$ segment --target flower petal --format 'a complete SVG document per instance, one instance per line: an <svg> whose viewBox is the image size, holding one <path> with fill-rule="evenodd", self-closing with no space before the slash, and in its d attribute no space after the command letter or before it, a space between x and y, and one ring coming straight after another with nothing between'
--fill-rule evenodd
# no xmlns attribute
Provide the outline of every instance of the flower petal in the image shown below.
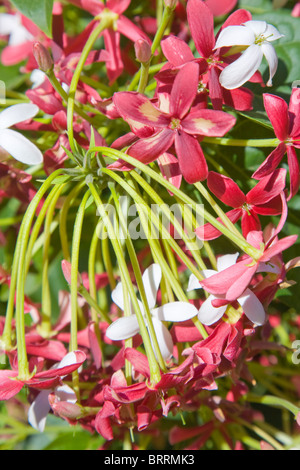
<svg viewBox="0 0 300 470"><path fill-rule="evenodd" d="M292 235L290 236L284 237L284 238L272 244L271 245L264 253L260 259L261 262L269 261L270 259L276 255L281 253L285 250L292 246L296 241L298 237L297 235Z"/></svg>
<svg viewBox="0 0 300 470"><path fill-rule="evenodd" d="M170 114L175 117L180 119L184 117L187 113L191 107L196 97L198 88L199 80L199 65L195 62L190 62L183 66L180 70L175 78L170 97Z"/></svg>
<svg viewBox="0 0 300 470"><path fill-rule="evenodd" d="M178 66L182 65L195 59L193 54L190 48L187 43L183 40L173 35L170 35L162 40L161 43L162 50L164 54L168 61L174 66Z"/></svg>
<svg viewBox="0 0 300 470"><path fill-rule="evenodd" d="M9 129L2 129L0 132L0 146L6 150L14 158L22 163L30 165L37 165L43 162L43 155L39 149L29 140L21 134L13 130Z"/></svg>
<svg viewBox="0 0 300 470"><path fill-rule="evenodd" d="M123 287L121 282L120 281L112 292L111 297L114 303L122 310L124 310L124 302L123 291Z"/></svg>
<svg viewBox="0 0 300 470"><path fill-rule="evenodd" d="M166 327L161 321L154 317L152 319L155 332L156 336L162 356L165 360L167 360L172 356L173 350L173 346L174 348L172 337L170 333Z"/></svg>
<svg viewBox="0 0 300 470"><path fill-rule="evenodd" d="M268 202L272 199L279 195L285 188L286 178L286 169L277 169L272 173L261 179L254 188L249 191L246 196L248 204L253 205L262 205Z"/></svg>
<svg viewBox="0 0 300 470"><path fill-rule="evenodd" d="M255 36L254 32L250 29L242 25L233 25L225 28L221 31L219 35L214 49L217 49L223 47L229 47L237 45L238 46L251 46L255 40Z"/></svg>
<svg viewBox="0 0 300 470"><path fill-rule="evenodd" d="M256 179L260 179L268 175L274 171L281 161L286 152L287 148L286 143L282 142L270 153L266 159L254 173L253 172L252 178Z"/></svg>
<svg viewBox="0 0 300 470"><path fill-rule="evenodd" d="M133 92L119 92L114 94L113 101L123 119L127 121L128 119L129 125L131 120L139 122L145 125L159 128L169 126L170 118L164 114L157 108L152 103L147 97L139 93Z"/></svg>
<svg viewBox="0 0 300 470"><path fill-rule="evenodd" d="M178 160L172 153L164 152L158 159L158 164L163 175L165 179L166 179L177 188L180 188L182 180L182 174L181 174Z"/></svg>
<svg viewBox="0 0 300 470"><path fill-rule="evenodd" d="M128 150L128 154L133 157L145 164L153 161L168 150L171 146L173 144L175 135L173 130L166 128L152 136L144 139L139 140L131 146Z"/></svg>
<svg viewBox="0 0 300 470"><path fill-rule="evenodd" d="M132 337L139 333L139 326L136 315L131 315L129 316L120 318L115 321L111 324L109 326L106 331L106 336L110 339L114 341L118 341L127 339Z"/></svg>
<svg viewBox="0 0 300 470"><path fill-rule="evenodd" d="M291 146L287 146L287 151L288 163L290 178L290 193L289 198L290 198L297 194L299 189L300 181L300 174L299 163L295 148Z"/></svg>
<svg viewBox="0 0 300 470"><path fill-rule="evenodd" d="M202 135L216 137L220 136L224 136L234 125L236 121L236 118L230 114L222 111L207 109L198 109L194 111L191 111L187 117L182 121L182 127L184 131L190 134L195 135Z"/></svg>
<svg viewBox="0 0 300 470"><path fill-rule="evenodd" d="M189 278L189 279L187 290L188 292L193 290L196 289L202 289L202 286L201 286L199 281L197 277L193 274L191 274Z"/></svg>
<svg viewBox="0 0 300 470"><path fill-rule="evenodd" d="M244 194L240 189L236 182L230 178L210 170L207 180L207 184L210 191L212 191L215 196L225 204L230 206L234 208L238 208L242 206L246 202L246 198Z"/></svg>
<svg viewBox="0 0 300 470"><path fill-rule="evenodd" d="M45 428L47 416L51 408L49 402L48 397L52 390L42 390L37 396L30 406L28 412L28 421L31 426L40 432L43 432Z"/></svg>
<svg viewBox="0 0 300 470"><path fill-rule="evenodd" d="M265 33L267 29L267 25L266 21L255 20L251 20L246 22L245 21L244 25L247 29L251 30L255 35L256 37L261 35Z"/></svg>
<svg viewBox="0 0 300 470"><path fill-rule="evenodd" d="M237 2L237 0L222 0L220 3L220 0L206 0L205 2L206 4L212 12L214 16L218 16L225 15L231 11L236 6Z"/></svg>
<svg viewBox="0 0 300 470"><path fill-rule="evenodd" d="M215 44L214 27L214 20L212 12L202 0L189 0L187 4L187 16L190 29L196 48L199 53L202 57L208 58L211 54Z"/></svg>
<svg viewBox="0 0 300 470"><path fill-rule="evenodd" d="M263 53L261 46L255 45L257 44L253 44L248 48L246 49L238 59L226 67L222 72L220 76L220 82L223 87L227 89L233 89L238 88L248 81L258 69L262 61Z"/></svg>
<svg viewBox="0 0 300 470"><path fill-rule="evenodd" d="M216 296L210 295L202 304L199 310L198 317L199 321L203 324L206 325L210 325L216 322L223 316L226 311L227 307L227 305L222 306L217 308L213 307L212 302L214 300L218 298Z"/></svg>
<svg viewBox="0 0 300 470"><path fill-rule="evenodd" d="M181 322L189 320L197 315L198 311L196 307L190 303L186 302L177 301L175 302L171 302L163 305L155 309L152 309L152 315L162 321L173 322Z"/></svg>
<svg viewBox="0 0 300 470"><path fill-rule="evenodd" d="M161 269L159 264L151 264L144 272L142 278L146 296L148 303L149 308L151 309L155 306L158 289L161 281L162 275Z"/></svg>
<svg viewBox="0 0 300 470"><path fill-rule="evenodd" d="M0 114L0 129L4 129L16 124L33 118L39 112L39 108L35 104L27 103L20 103L22 104L17 104L9 107L3 110Z"/></svg>
<svg viewBox="0 0 300 470"><path fill-rule="evenodd" d="M267 40L272 42L281 38L285 36L279 32L277 28L270 24L267 24L267 27L264 33L264 35L267 39Z"/></svg>
<svg viewBox="0 0 300 470"><path fill-rule="evenodd" d="M262 51L268 63L269 67L269 79L267 83L267 86L272 86L272 80L277 70L278 64L278 58L275 50L272 44L267 43L269 42L265 42L261 45Z"/></svg>
<svg viewBox="0 0 300 470"><path fill-rule="evenodd" d="M222 236L222 233L211 224L207 223L203 225L198 227L195 231L195 232L197 236L200 240L212 240ZM238 209L233 209L230 211L226 212L226 216L230 219L232 223L236 223L241 217L243 212L243 209L237 208ZM223 221L218 217L216 220L219 222L223 225L224 225Z"/></svg>
<svg viewBox="0 0 300 470"><path fill-rule="evenodd" d="M246 289L242 296L237 299L242 308L245 314L251 322L252 321L255 325L264 325L266 316L263 306L259 300L256 296L250 289Z"/></svg>
<svg viewBox="0 0 300 470"><path fill-rule="evenodd" d="M222 271L232 266L236 263L238 256L239 258L239 254L237 251L237 253L220 256L217 259L217 268L218 272Z"/></svg>
<svg viewBox="0 0 300 470"><path fill-rule="evenodd" d="M184 132L176 133L175 138L175 147L181 171L184 178L188 183L192 184L198 181L202 181L206 179L208 171L208 167L202 150L200 145L197 140L197 139Z"/></svg>

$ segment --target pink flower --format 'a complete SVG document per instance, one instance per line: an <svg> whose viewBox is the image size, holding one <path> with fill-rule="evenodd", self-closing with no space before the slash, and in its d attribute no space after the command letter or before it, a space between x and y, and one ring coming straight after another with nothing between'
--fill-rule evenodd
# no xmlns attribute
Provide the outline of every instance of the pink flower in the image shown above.
<svg viewBox="0 0 300 470"><path fill-rule="evenodd" d="M225 298L224 294L216 295L211 294L201 305L198 315L198 319L205 325L211 325L217 322L226 312L229 303ZM247 287L244 292L236 299L240 307L242 307L243 311L250 321L257 325L262 325L265 321L265 312L261 303L253 292ZM231 255L224 255L219 257L217 261L217 271L213 270L208 270L202 271L202 275L207 279L235 265L238 255L238 253ZM199 289L201 286L197 278L192 274L190 277L188 290Z"/></svg>
<svg viewBox="0 0 300 470"><path fill-rule="evenodd" d="M196 48L201 58L196 59L186 42L174 36L170 36L162 41L162 50L172 68L168 69L166 65L162 72L157 76L158 80L166 80L170 76L174 75L174 69L180 69L186 62L196 61L200 66L200 85L202 90L208 89L210 98L215 109L222 109L222 105L226 104L240 110L248 110L252 108L252 101L253 95L248 89L244 88L233 90L227 90L220 86L219 77L223 69L229 65L231 59L223 55L224 48L215 50L216 40L214 32L214 17L210 10L202 0L189 0L187 7L187 15L192 37L194 41ZM227 19L221 29L231 25L238 25L251 19L251 14L245 10L238 10Z"/></svg>
<svg viewBox="0 0 300 470"><path fill-rule="evenodd" d="M297 235L288 236L280 240L274 240L274 234L270 240L264 243L262 231L251 231L247 237L247 241L256 248L261 250L261 255L256 262L249 256L243 256L233 265L212 276L207 279L200 281L201 286L208 292L214 295L224 295L225 300L230 302L239 298L248 287L253 277L258 271L278 273L278 268L270 263L273 257L287 249L295 243L297 239Z"/></svg>
<svg viewBox="0 0 300 470"><path fill-rule="evenodd" d="M280 215L283 209L283 193L285 186L286 170L280 169L263 178L260 182L245 195L238 186L232 179L220 174L211 171L208 176L207 183L209 188L220 201L234 208L234 209L226 213L230 220L234 223L241 218L242 232L245 238L251 230L261 230L261 225L258 215ZM222 234L210 224L206 224L196 229L196 234L200 239L211 240L218 237Z"/></svg>
<svg viewBox="0 0 300 470"><path fill-rule="evenodd" d="M42 390L53 388L61 383L61 377L68 375L79 368L85 360L86 356L81 350L70 352L60 364L57 368L51 369L34 373L31 378L24 380L18 379L18 370L0 370L0 400L7 400L13 397L26 385L35 389Z"/></svg>
<svg viewBox="0 0 300 470"><path fill-rule="evenodd" d="M138 133L147 131L153 134L149 137L140 139L127 150L129 155L145 163L153 161L169 150L174 143L181 172L186 181L190 183L203 180L207 177L208 170L205 158L197 137L206 136L223 136L235 125L235 118L225 112L206 109L199 107L191 107L197 95L199 70L198 63L192 62L185 65L176 76L170 95L163 95L159 107L155 106L147 97L141 94L132 92L123 92L115 93L113 100L121 116L131 125L133 132Z"/></svg>
<svg viewBox="0 0 300 470"><path fill-rule="evenodd" d="M274 171L281 161L287 152L287 156L290 175L290 193L289 198L293 197L298 192L300 181L300 174L299 165L295 148L300 148L300 88L293 88L290 100L289 105L280 97L269 94L263 94L265 110L273 126L276 137L280 140L280 144L274 149L259 168L255 172L252 176L253 178L260 179Z"/></svg>
<svg viewBox="0 0 300 470"><path fill-rule="evenodd" d="M297 2L292 11L292 16L295 17L300 17L300 2Z"/></svg>

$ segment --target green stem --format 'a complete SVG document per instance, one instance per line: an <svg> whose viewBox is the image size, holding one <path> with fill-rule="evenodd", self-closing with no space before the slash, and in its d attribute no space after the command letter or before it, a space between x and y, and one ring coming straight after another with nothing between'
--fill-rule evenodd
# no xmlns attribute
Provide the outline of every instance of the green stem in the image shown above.
<svg viewBox="0 0 300 470"><path fill-rule="evenodd" d="M63 206L60 212L59 230L61 243L62 246L63 256L65 260L70 261L70 256L68 239L67 232L67 220L68 212L72 204L75 200L78 194L85 184L84 182L80 182L79 184L74 187L64 201Z"/></svg>
<svg viewBox="0 0 300 470"><path fill-rule="evenodd" d="M140 74L139 85L137 91L139 93L144 93L146 87L148 83L149 72L150 62L146 62L148 63L141 63L140 72L141 70Z"/></svg>
<svg viewBox="0 0 300 470"><path fill-rule="evenodd" d="M28 245L26 252L26 274L29 270L35 246L36 241L39 235L41 227L44 221L47 212L50 205L52 201L56 196L57 192L59 195L64 188L65 187L57 185L51 191L45 200L41 209L38 215L35 223L31 233Z"/></svg>
<svg viewBox="0 0 300 470"><path fill-rule="evenodd" d="M48 211L46 216L44 234L45 234L43 252L42 286L42 320L39 332L44 336L48 336L51 331L51 297L49 279L48 273L49 261L49 253L51 237L51 226L58 198L65 187L64 183L63 185L59 186L57 190L51 200Z"/></svg>
<svg viewBox="0 0 300 470"><path fill-rule="evenodd" d="M202 142L213 144L228 146L245 147L276 147L280 144L279 140L275 138L267 139L238 139L228 138L208 137L204 137Z"/></svg>
<svg viewBox="0 0 300 470"><path fill-rule="evenodd" d="M152 199L159 207L161 211L165 214L168 219L174 226L174 227L182 238L186 246L190 251L198 265L202 270L207 268L206 267L201 257L198 253L198 247L199 246L195 247L194 242L190 241L189 236L185 234L185 230L182 227L181 222L179 222L174 214L164 202L153 189L139 174L132 170L131 175L149 195ZM192 231L190 224L186 227L186 220L184 220L184 228L188 228L188 232ZM184 211L186 216L187 215L189 207L186 207ZM196 276L200 279L203 279L198 272ZM193 232L194 239L195 236ZM197 248L197 250L194 249Z"/></svg>
<svg viewBox="0 0 300 470"><path fill-rule="evenodd" d="M112 170L105 169L105 173L109 174L112 178L122 186L126 191L137 203L137 208L145 233L153 233L153 228L149 223L153 224L157 221L157 226L160 226L156 216L145 203L143 198L127 183L118 175L116 175ZM173 274L168 264L165 259L158 241L150 236L148 237L148 241L151 247L154 259L159 263L166 278L172 287L173 291L178 299L184 302L189 302L177 279ZM201 333L203 337L207 336L206 331L198 319L193 319L193 321ZM164 232L167 240L174 241L167 230ZM192 272L194 272L193 265L191 266Z"/></svg>
<svg viewBox="0 0 300 470"><path fill-rule="evenodd" d="M120 208L119 200L114 188L110 186L111 191L114 199L122 230L125 237L125 241L126 245L134 272L137 283L138 288L144 308L147 322L147 325L157 359L161 369L165 372L166 368L158 343L153 325L151 312L150 311L146 295L141 272L139 264L134 247L127 228L122 211Z"/></svg>
<svg viewBox="0 0 300 470"><path fill-rule="evenodd" d="M144 203L144 199L127 183L118 175L111 170L106 169L102 170L122 186L126 191L139 205L144 206L144 210L146 210L148 218L154 224L155 228L161 235L170 245L172 249L176 252L178 256L186 265L196 277L200 280L203 278L197 269L188 257L184 252L177 244L174 239L170 236L170 232L169 232L156 214ZM174 225L176 222L174 219ZM177 229L180 229L179 225ZM169 216L172 217L172 214Z"/></svg>
<svg viewBox="0 0 300 470"><path fill-rule="evenodd" d="M78 349L78 341L77 337L78 329L78 275L79 259L80 243L86 203L90 195L88 190L84 195L76 216L73 233L72 245L71 268L71 324L70 339L69 350L74 351ZM72 373L72 378L73 388L79 401L80 398L79 379L78 369Z"/></svg>
<svg viewBox="0 0 300 470"><path fill-rule="evenodd" d="M151 343L148 333L133 287L127 267L118 238L116 236L114 229L102 203L101 199L96 188L93 183L89 183L88 185L93 196L100 215L106 228L116 256L118 261L119 266L123 276L132 301L134 310L136 314L139 325L140 331L144 344L149 363L151 379L155 383L159 382L161 377L160 372Z"/></svg>
<svg viewBox="0 0 300 470"><path fill-rule="evenodd" d="M68 94L63 88L60 83L57 79L52 69L47 75L49 80L53 87L61 97L66 104L68 101ZM74 110L78 115L91 124L93 124L94 120L92 117L91 117L75 103L74 104Z"/></svg>
<svg viewBox="0 0 300 470"><path fill-rule="evenodd" d="M161 40L165 32L166 28L167 28L172 17L174 8L166 7L165 8L163 12L162 18L155 36L152 45L151 50L153 55L159 46L161 42Z"/></svg>
<svg viewBox="0 0 300 470"><path fill-rule="evenodd" d="M295 417L295 419L300 412L300 408L293 404L287 400L279 397L270 395L258 396L252 394L248 394L245 398L248 402L264 404L265 405L282 408L286 409L292 413Z"/></svg>
<svg viewBox="0 0 300 470"><path fill-rule="evenodd" d="M20 230L14 260L12 277L11 281L9 301L7 309L8 316L10 317L13 307L15 291L17 292L16 301L16 323L17 345L18 358L19 378L22 379L26 379L30 377L27 354L26 350L25 333L24 297L25 282L26 274L26 249L30 234L30 231L33 219L36 213L37 208L45 193L49 188L55 178L61 173L61 169L60 169L53 172L42 185L32 200L25 214Z"/></svg>
<svg viewBox="0 0 300 470"><path fill-rule="evenodd" d="M90 246L88 264L89 289L89 293L91 298L97 304L94 307L90 302L91 310L91 317L94 324L95 332L99 347L102 352L102 346L101 333L99 327L99 323L98 314L99 314L105 318L107 317L102 314L104 313L101 309L101 315L99 309L97 302L97 293L95 277L96 276L95 265L98 243L99 243L98 230L98 226L94 232L91 242ZM102 362L104 359L102 353Z"/></svg>
<svg viewBox="0 0 300 470"><path fill-rule="evenodd" d="M83 222L85 213L85 208L88 198L90 194L88 190L84 195L76 216L73 233L72 245L71 268L71 332L70 347L70 351L74 351L78 348L77 335L77 320L78 298L78 277L79 259L80 243L82 231Z"/></svg>
<svg viewBox="0 0 300 470"><path fill-rule="evenodd" d="M96 147L89 150L92 151L99 151L108 156L116 160L121 159L141 170L160 184L185 203L191 205L191 207L197 211L198 204L196 202L157 173L148 166L122 152L105 147ZM206 221L208 222L216 228L242 250L252 258L257 261L261 256L261 252L256 249L245 240L235 235L221 223L217 220L203 208L203 215Z"/></svg>
<svg viewBox="0 0 300 470"><path fill-rule="evenodd" d="M141 73L141 69L139 69L137 73L134 76L131 82L127 88L127 91L134 91L137 86L139 82ZM152 74L151 75L156 73L160 71L162 67L167 63L165 61L164 63L156 64L149 67L148 74L148 75Z"/></svg>
<svg viewBox="0 0 300 470"><path fill-rule="evenodd" d="M67 103L67 125L69 141L71 148L74 152L76 148L74 141L73 122L73 118L75 106L75 95L77 88L78 83L85 63L90 52L95 42L99 36L102 31L111 25L111 18L104 16L100 21L100 22L94 29L88 39L83 49L79 60L73 75L69 90L68 98Z"/></svg>

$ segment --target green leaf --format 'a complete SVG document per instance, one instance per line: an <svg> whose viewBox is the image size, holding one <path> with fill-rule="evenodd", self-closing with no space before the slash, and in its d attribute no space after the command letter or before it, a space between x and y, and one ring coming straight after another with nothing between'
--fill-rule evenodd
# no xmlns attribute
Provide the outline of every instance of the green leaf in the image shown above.
<svg viewBox="0 0 300 470"><path fill-rule="evenodd" d="M52 20L53 0L12 0L11 3L25 16L38 26L48 37L52 38Z"/></svg>

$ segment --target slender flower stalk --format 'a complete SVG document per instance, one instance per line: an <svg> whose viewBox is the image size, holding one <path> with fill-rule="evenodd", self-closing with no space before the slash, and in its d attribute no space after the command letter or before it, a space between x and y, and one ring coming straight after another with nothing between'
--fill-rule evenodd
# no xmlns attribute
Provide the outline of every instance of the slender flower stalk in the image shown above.
<svg viewBox="0 0 300 470"><path fill-rule="evenodd" d="M92 151L99 151L106 155L116 159L122 159L132 165L140 169L179 198L183 202L191 205L191 207L197 209L195 201L185 194L147 166L135 159L127 155L122 152L104 147L95 147L89 150ZM219 230L243 251L255 259L259 259L261 253L245 241L233 234L207 212L205 208L203 214L206 220Z"/></svg>
<svg viewBox="0 0 300 470"><path fill-rule="evenodd" d="M10 322L11 321L14 303L14 298L15 292L17 292L16 313L16 322L17 340L19 376L21 379L30 377L25 340L24 306L25 263L26 250L31 227L38 205L46 192L49 188L54 180L61 173L60 169L47 178L33 199L27 210L23 220L17 242L16 251L17 256L14 260L12 277L11 279L9 300L7 308L8 328L10 332L11 327ZM6 342L8 332L4 330L2 341ZM10 344L10 340L8 340L8 344Z"/></svg>
<svg viewBox="0 0 300 470"><path fill-rule="evenodd" d="M104 16L96 27L95 27L85 45L75 70L70 86L68 95L67 108L67 119L68 135L70 144L73 151L74 151L76 147L74 143L73 121L73 117L75 106L75 95L82 70L84 66L88 56L95 42L99 36L101 32L110 26L112 19L108 16Z"/></svg>
<svg viewBox="0 0 300 470"><path fill-rule="evenodd" d="M108 218L100 197L93 183L89 183L89 187L93 196L98 209L108 232L110 240L112 244L119 263L120 269L126 281L126 285L129 292L133 307L138 317L140 330L143 340L149 362L151 373L151 378L155 384L159 381L161 376L157 361L155 357L145 324L131 282L128 278L128 273L126 263L124 259L120 245L117 239L112 226Z"/></svg>

